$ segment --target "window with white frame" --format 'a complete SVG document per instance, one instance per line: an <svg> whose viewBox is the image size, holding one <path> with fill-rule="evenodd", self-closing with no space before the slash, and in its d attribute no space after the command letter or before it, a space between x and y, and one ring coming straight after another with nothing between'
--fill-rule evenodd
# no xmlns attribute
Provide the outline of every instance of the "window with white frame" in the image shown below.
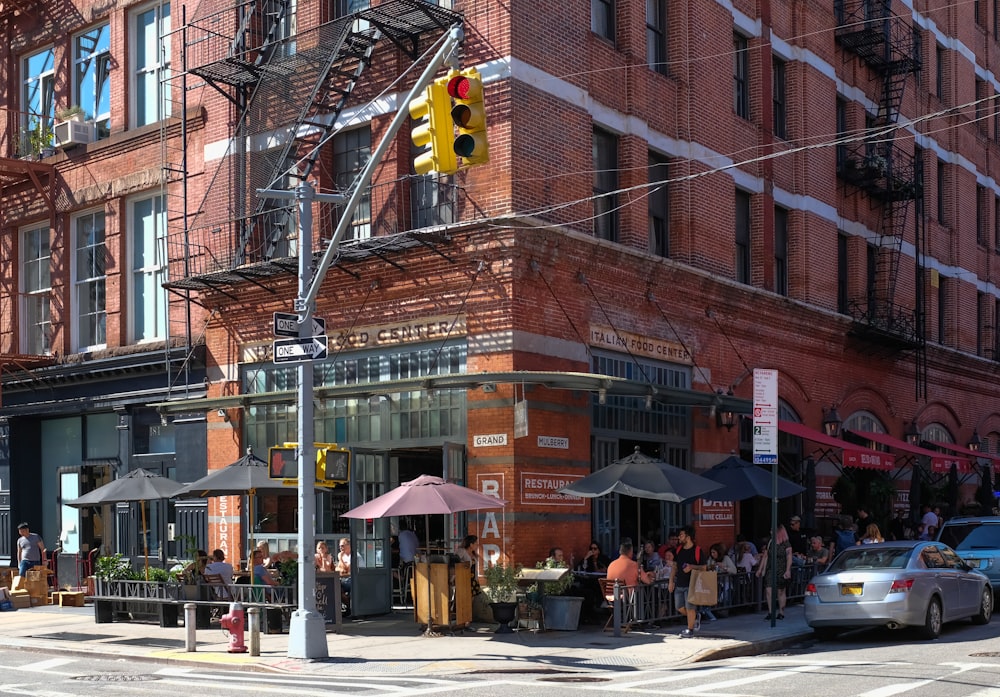
<svg viewBox="0 0 1000 697"><path fill-rule="evenodd" d="M73 52L74 69L73 82L73 94L76 99L75 103L82 108L86 119L96 122L98 137L107 137L110 133L110 85L109 78L111 61L110 46L110 29L108 24L102 24L74 37Z"/></svg>
<svg viewBox="0 0 1000 697"><path fill-rule="evenodd" d="M166 217L164 195L131 200L128 210L131 239L132 309L132 339L137 342L166 338L166 292L161 286L167 279L166 273L167 269L164 257L164 240L166 233Z"/></svg>
<svg viewBox="0 0 1000 697"><path fill-rule="evenodd" d="M22 349L26 354L39 355L47 355L51 353L51 321L50 317L51 269L50 231L47 224L23 230L21 243L22 268L21 273L23 294L21 300L23 322Z"/></svg>
<svg viewBox="0 0 1000 697"><path fill-rule="evenodd" d="M106 300L105 296L106 276L105 215L103 211L93 211L78 216L72 220L72 236L74 248L74 301L77 324L76 346L78 350L103 347L106 343Z"/></svg>
<svg viewBox="0 0 1000 697"><path fill-rule="evenodd" d="M41 145L51 145L51 132L54 116L54 50L50 47L27 56L24 60L22 68L23 80L22 109L23 119L21 125L23 136L21 146L21 153L36 152Z"/></svg>
<svg viewBox="0 0 1000 697"><path fill-rule="evenodd" d="M371 127L367 125L363 127L342 131L335 136L333 142L335 179L338 190L344 193L352 190L356 179L371 158ZM350 225L343 239L366 239L371 237L371 193L369 189L360 197Z"/></svg>
<svg viewBox="0 0 1000 697"><path fill-rule="evenodd" d="M169 3L161 3L138 11L133 14L134 49L133 53L135 108L135 126L141 126L154 123L170 115L170 88L168 80L170 76L170 7Z"/></svg>

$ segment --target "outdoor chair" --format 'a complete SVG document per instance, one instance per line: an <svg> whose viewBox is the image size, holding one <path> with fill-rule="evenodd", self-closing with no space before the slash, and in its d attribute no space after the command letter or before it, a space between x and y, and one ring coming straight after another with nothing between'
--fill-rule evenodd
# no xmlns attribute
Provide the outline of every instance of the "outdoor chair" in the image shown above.
<svg viewBox="0 0 1000 697"><path fill-rule="evenodd" d="M615 590L615 584L617 583L621 591L621 613L622 631L626 633L631 629L632 619L633 614L630 608L631 603L630 601L631 593L622 579L598 579L604 599L611 610L611 613L604 627L603 631L613 630L614 616Z"/></svg>

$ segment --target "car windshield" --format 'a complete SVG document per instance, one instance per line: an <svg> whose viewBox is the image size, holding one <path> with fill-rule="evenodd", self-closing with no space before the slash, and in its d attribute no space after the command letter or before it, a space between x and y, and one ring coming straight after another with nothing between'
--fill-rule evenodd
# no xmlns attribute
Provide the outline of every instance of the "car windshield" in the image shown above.
<svg viewBox="0 0 1000 697"><path fill-rule="evenodd" d="M939 537L940 541L959 551L975 549L1000 549L1000 525L971 522L969 523L957 523L944 526Z"/></svg>
<svg viewBox="0 0 1000 697"><path fill-rule="evenodd" d="M869 569L887 569L891 568L900 569L906 567L913 552L913 548L909 547L897 548L892 547L873 549L865 545L847 549L838 556L828 570L829 573L854 570Z"/></svg>

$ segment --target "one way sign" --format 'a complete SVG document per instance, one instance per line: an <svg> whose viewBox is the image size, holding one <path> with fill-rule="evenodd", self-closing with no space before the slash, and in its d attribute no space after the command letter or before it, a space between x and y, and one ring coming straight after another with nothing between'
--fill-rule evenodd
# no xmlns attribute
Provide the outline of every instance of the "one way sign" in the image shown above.
<svg viewBox="0 0 1000 697"><path fill-rule="evenodd" d="M273 354L275 363L295 362L326 359L327 353L328 337L325 335L311 337L282 339L273 341Z"/></svg>
<svg viewBox="0 0 1000 697"><path fill-rule="evenodd" d="M273 312L273 331L276 336L299 337L299 330L298 317L296 314L280 312ZM310 334L319 336L326 333L326 327L325 320L315 316L311 318L311 327Z"/></svg>

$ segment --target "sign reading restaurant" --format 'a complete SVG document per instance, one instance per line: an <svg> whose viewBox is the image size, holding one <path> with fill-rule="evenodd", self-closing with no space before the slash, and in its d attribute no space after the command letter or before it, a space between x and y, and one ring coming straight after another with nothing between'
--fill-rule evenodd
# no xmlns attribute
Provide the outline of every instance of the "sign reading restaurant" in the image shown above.
<svg viewBox="0 0 1000 697"><path fill-rule="evenodd" d="M590 328L590 345L611 350L630 353L668 362L689 364L693 363L692 357L681 343L660 338L642 335L615 329L611 327L593 324Z"/></svg>
<svg viewBox="0 0 1000 697"><path fill-rule="evenodd" d="M421 318L407 322L353 328L349 331L338 330L331 324L328 333L330 350L358 350L429 341L437 341L466 335L466 323L464 315ZM245 363L273 361L272 341L247 343L241 349L241 360Z"/></svg>

